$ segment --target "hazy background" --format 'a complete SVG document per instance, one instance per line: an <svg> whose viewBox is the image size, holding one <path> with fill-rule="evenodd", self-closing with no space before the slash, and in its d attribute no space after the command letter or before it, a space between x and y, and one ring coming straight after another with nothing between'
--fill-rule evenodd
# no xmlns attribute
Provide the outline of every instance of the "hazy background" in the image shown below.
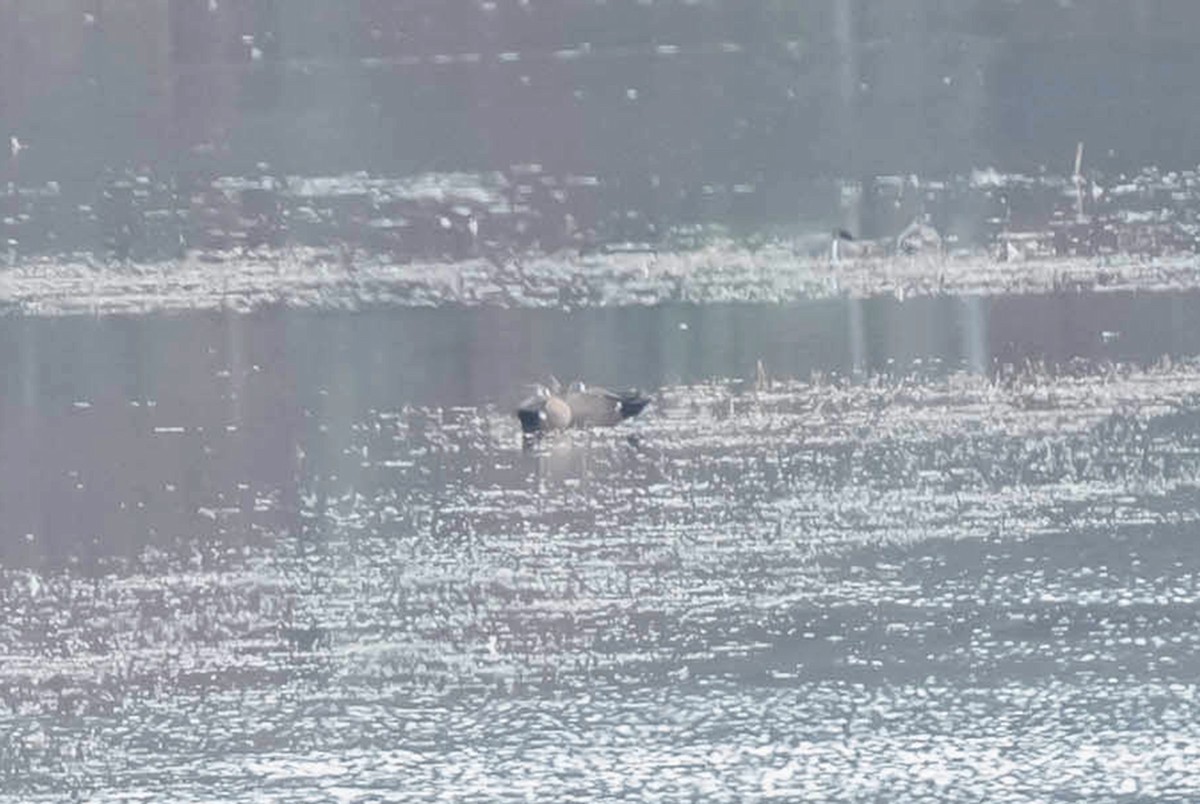
<svg viewBox="0 0 1200 804"><path fill-rule="evenodd" d="M1186 0L1092 2L996 0L822 0L800 3L753 0L555 0L438 0L314 2L307 0L0 0L0 132L27 143L19 164L21 181L93 182L106 171L129 169L176 176L272 173L316 175L361 171L389 175L457 171L505 171L532 162L552 176L595 176L607 192L600 205L629 204L666 221L697 219L781 220L795 215L813 178L896 174L945 175L988 165L1007 172L1070 174L1077 141L1087 143L1085 166L1114 173L1156 164L1168 170L1196 165L1200 124L1200 7ZM744 188L714 200L704 184ZM602 217L605 209L581 209L578 215Z"/></svg>

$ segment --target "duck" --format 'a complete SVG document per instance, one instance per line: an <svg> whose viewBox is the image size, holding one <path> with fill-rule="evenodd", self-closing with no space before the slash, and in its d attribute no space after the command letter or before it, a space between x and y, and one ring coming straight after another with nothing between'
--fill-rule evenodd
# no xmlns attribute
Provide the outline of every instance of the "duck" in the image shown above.
<svg viewBox="0 0 1200 804"><path fill-rule="evenodd" d="M534 394L521 403L516 413L526 435L575 428L605 427L615 425L642 412L651 403L651 398L637 390L615 391L605 388L587 386L580 382L572 384L564 393L557 381L552 376L550 386L537 385Z"/></svg>

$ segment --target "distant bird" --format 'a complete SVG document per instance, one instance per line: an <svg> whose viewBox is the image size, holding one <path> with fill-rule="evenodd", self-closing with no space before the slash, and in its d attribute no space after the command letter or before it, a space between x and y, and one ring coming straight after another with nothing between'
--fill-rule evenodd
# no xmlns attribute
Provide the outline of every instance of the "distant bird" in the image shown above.
<svg viewBox="0 0 1200 804"><path fill-rule="evenodd" d="M830 260L835 263L839 262L843 251L843 243L848 242L853 242L855 239L853 235L844 228L839 228L833 231L830 249Z"/></svg>
<svg viewBox="0 0 1200 804"><path fill-rule="evenodd" d="M24 150L28 148L28 146L20 141L17 136L11 134L9 143L11 158L15 160L20 154Z"/></svg>
<svg viewBox="0 0 1200 804"><path fill-rule="evenodd" d="M516 413L526 435L566 429L611 426L639 414L652 400L637 390L621 391L590 387L575 382L564 394L557 381L552 378L550 386L538 385L535 394L522 402Z"/></svg>
<svg viewBox="0 0 1200 804"><path fill-rule="evenodd" d="M940 234L928 221L928 216L916 219L899 234L896 239L896 253L911 255L922 253L938 253L944 249L943 239Z"/></svg>
<svg viewBox="0 0 1200 804"><path fill-rule="evenodd" d="M830 248L830 262L836 264L845 259L857 260L880 257L884 255L886 250L883 244L876 240L860 240L844 228L838 228L832 232Z"/></svg>

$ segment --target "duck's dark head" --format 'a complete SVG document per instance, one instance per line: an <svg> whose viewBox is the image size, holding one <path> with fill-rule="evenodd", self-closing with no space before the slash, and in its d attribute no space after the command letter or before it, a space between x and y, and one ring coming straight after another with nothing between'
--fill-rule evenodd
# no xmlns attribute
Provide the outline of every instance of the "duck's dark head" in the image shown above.
<svg viewBox="0 0 1200 804"><path fill-rule="evenodd" d="M572 423L572 414L570 406L562 399L551 392L548 388L538 385L533 396L525 400L518 408L517 414L525 433L536 433L569 428Z"/></svg>
<svg viewBox="0 0 1200 804"><path fill-rule="evenodd" d="M545 418L544 405L544 398L535 397L525 401L516 411L524 433L533 433L542 431Z"/></svg>

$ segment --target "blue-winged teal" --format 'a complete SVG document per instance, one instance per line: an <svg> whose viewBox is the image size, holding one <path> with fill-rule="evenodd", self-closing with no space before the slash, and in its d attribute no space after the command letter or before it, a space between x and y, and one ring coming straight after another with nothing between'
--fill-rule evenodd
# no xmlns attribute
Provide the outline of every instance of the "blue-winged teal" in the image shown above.
<svg viewBox="0 0 1200 804"><path fill-rule="evenodd" d="M652 399L636 390L616 392L608 389L587 387L580 383L573 384L564 394L553 379L550 387L538 385L536 392L518 406L517 415L525 433L537 433L564 429L614 425L641 412Z"/></svg>

